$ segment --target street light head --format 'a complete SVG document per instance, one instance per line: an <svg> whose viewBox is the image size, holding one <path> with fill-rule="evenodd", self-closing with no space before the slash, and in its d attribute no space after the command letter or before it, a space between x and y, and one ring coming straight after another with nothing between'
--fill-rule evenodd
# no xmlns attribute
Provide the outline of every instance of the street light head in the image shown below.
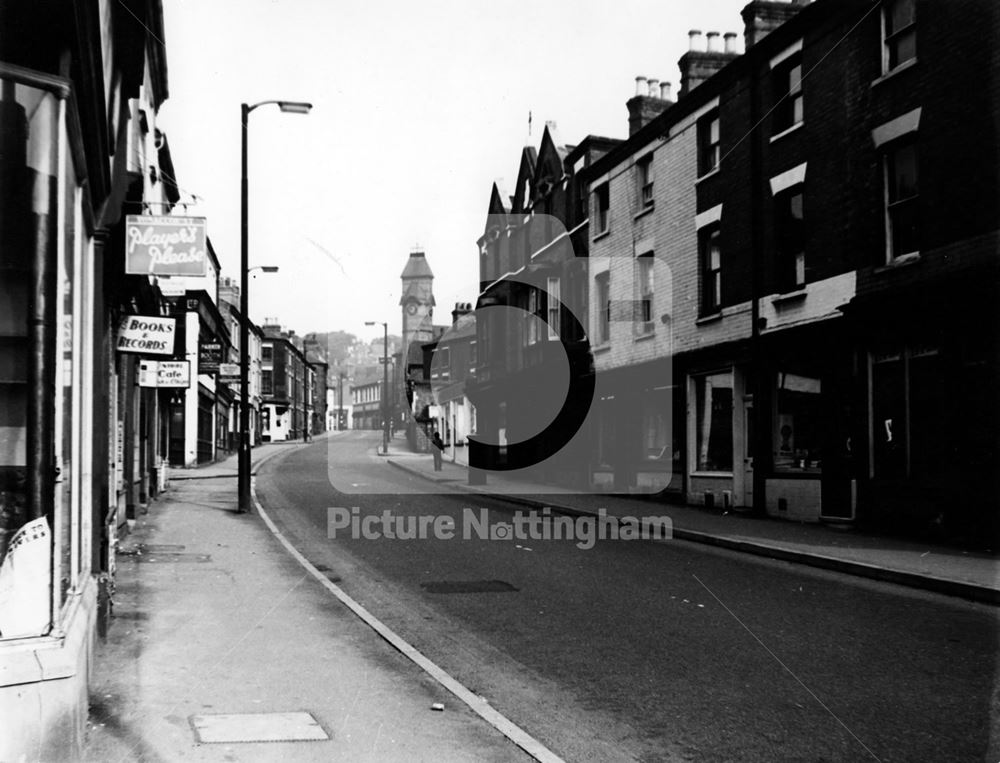
<svg viewBox="0 0 1000 763"><path fill-rule="evenodd" d="M378 324L374 321L366 321L364 325L367 326L374 326Z"/></svg>
<svg viewBox="0 0 1000 763"><path fill-rule="evenodd" d="M300 102L278 101L278 105L282 112L290 113L307 114L312 110L312 103Z"/></svg>
<svg viewBox="0 0 1000 763"><path fill-rule="evenodd" d="M276 273L280 270L278 266L262 266L261 268L262 272L267 273Z"/></svg>

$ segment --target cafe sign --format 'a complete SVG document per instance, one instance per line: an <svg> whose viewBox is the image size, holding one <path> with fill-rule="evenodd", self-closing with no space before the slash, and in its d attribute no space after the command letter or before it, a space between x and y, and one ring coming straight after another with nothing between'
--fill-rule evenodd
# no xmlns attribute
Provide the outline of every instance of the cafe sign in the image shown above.
<svg viewBox="0 0 1000 763"><path fill-rule="evenodd" d="M175 276L205 276L208 271L206 219L198 217L155 216L147 215L127 215L126 220L126 273L140 275Z"/></svg>
<svg viewBox="0 0 1000 763"><path fill-rule="evenodd" d="M158 355L172 355L174 351L175 327L175 318L140 316L126 316L120 325L116 342L116 348L117 352Z"/></svg>
<svg viewBox="0 0 1000 763"><path fill-rule="evenodd" d="M190 386L190 361L164 361L142 360L139 367L139 386L157 388L186 388Z"/></svg>

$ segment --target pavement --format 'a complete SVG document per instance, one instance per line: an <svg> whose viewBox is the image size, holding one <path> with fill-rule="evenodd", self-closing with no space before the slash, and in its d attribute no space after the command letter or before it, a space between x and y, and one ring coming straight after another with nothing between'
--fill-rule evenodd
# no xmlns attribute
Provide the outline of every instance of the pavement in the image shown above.
<svg viewBox="0 0 1000 763"><path fill-rule="evenodd" d="M370 627L339 601L285 549L259 515L236 513L235 457L220 463L172 473L168 489L148 510L119 548L112 624L106 639L97 641L91 683L91 711L84 757L85 761L264 761L287 759L302 761L522 761L531 757L452 694L388 640L374 636ZM295 447L296 443L262 445L251 452L255 467L268 457Z"/></svg>
<svg viewBox="0 0 1000 763"><path fill-rule="evenodd" d="M550 508L553 512L572 515L598 515L602 510L610 517L670 517L674 539L705 544L988 603L1000 605L1000 561L996 552L980 552L866 533L852 526L797 522L753 516L743 512L713 510L624 495L582 494L567 488L531 482L518 475L489 473L487 485L468 485L468 468L463 464L445 459L441 472L434 472L431 454L415 454L408 450L405 440L398 437L391 441L386 461L393 466L438 484L443 488L488 495L531 508Z"/></svg>

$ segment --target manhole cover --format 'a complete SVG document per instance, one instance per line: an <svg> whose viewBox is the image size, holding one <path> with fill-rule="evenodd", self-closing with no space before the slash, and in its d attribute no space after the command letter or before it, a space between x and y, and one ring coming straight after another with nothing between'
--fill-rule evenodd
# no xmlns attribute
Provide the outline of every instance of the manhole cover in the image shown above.
<svg viewBox="0 0 1000 763"><path fill-rule="evenodd" d="M482 581L441 581L421 583L421 587L428 593L448 594L457 593L486 593L515 592L519 590L507 582L498 580L486 580Z"/></svg>
<svg viewBox="0 0 1000 763"><path fill-rule="evenodd" d="M184 553L161 553L147 552L130 556L132 560L139 563L203 563L211 561L211 556L206 554Z"/></svg>
<svg viewBox="0 0 1000 763"><path fill-rule="evenodd" d="M174 544L152 544L140 543L136 545L144 553L173 553L182 552L186 549L186 545Z"/></svg>
<svg viewBox="0 0 1000 763"><path fill-rule="evenodd" d="M219 714L191 716L191 721L197 740L202 743L276 742L285 741L322 741L330 738L312 715L307 712L280 712L274 713Z"/></svg>

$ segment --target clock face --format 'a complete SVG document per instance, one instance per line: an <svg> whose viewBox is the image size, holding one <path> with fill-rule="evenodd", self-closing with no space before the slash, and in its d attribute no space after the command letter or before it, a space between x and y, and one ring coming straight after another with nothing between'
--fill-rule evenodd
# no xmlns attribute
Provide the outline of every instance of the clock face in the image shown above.
<svg viewBox="0 0 1000 763"><path fill-rule="evenodd" d="M406 307L406 311L410 316L414 315L417 311L417 304L413 302L409 302Z"/></svg>

